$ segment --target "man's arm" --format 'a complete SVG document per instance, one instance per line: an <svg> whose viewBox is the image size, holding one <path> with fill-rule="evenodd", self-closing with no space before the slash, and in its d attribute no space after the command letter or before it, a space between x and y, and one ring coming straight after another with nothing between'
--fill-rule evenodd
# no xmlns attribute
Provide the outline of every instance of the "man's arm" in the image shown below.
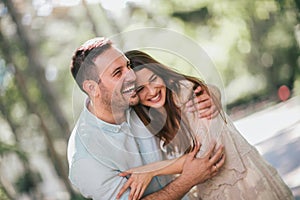
<svg viewBox="0 0 300 200"><path fill-rule="evenodd" d="M194 94L195 97L193 99L186 103L187 111L192 112L198 112L199 119L200 118L206 118L210 119L215 117L219 113L218 111L221 107L221 93L219 89L216 86L212 85L207 85L210 94L209 94L200 86L199 86L193 91L195 95Z"/></svg>
<svg viewBox="0 0 300 200"><path fill-rule="evenodd" d="M69 176L71 182L80 192L84 197L89 198L96 200L116 199L117 193L126 182L126 178L118 176L119 172L112 169L106 165L91 158L83 158L76 161L72 165L70 169ZM129 189L124 194L121 199L123 200L127 200L129 195Z"/></svg>
<svg viewBox="0 0 300 200"><path fill-rule="evenodd" d="M222 167L225 162L225 154L223 154L223 146L219 147L216 153L212 156L211 156L215 147L215 145L210 148L210 150L201 158L195 158L196 154L189 154L187 157L183 166L183 170L181 175L165 187L159 191L151 194L141 199L144 200L175 200L180 199L195 185L199 184L216 175L220 167Z"/></svg>

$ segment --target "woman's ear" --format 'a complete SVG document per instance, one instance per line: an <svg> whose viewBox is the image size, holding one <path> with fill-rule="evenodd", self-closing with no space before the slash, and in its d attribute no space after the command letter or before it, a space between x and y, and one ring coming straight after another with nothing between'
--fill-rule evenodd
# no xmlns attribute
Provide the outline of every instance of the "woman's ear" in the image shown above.
<svg viewBox="0 0 300 200"><path fill-rule="evenodd" d="M88 95L92 97L96 97L98 95L98 91L99 89L98 85L95 81L91 80L85 80L83 83L83 89Z"/></svg>

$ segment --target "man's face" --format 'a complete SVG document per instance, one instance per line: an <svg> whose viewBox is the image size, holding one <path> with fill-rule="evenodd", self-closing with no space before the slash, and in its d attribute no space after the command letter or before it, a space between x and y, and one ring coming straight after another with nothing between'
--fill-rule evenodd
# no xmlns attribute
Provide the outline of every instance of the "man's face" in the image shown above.
<svg viewBox="0 0 300 200"><path fill-rule="evenodd" d="M136 105L138 103L139 99L135 91L135 83L136 77L133 71L128 67L129 61L125 56L125 55L115 48L111 47L96 58L94 62L99 70L99 76L100 80L99 85L101 96L101 101L105 108L113 111L116 109L121 109L123 110L132 105Z"/></svg>

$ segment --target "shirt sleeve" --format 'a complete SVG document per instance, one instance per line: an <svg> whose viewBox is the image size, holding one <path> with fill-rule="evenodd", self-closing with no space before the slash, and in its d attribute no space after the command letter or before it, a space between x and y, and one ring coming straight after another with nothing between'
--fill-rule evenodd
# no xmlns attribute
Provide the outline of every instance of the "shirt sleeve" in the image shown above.
<svg viewBox="0 0 300 200"><path fill-rule="evenodd" d="M127 179L123 177L118 176L118 171L112 169L105 165L100 163L93 159L79 159L74 163L70 169L69 177L72 183L80 192L83 196L87 198L91 198L95 200L101 200L116 199L116 196ZM129 188L122 196L120 199L123 200L128 199L129 193Z"/></svg>

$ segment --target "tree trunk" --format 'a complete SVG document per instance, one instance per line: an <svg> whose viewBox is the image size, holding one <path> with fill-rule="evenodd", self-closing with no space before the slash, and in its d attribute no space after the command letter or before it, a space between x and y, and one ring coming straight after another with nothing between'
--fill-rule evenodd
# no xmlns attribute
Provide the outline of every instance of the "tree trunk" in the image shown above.
<svg viewBox="0 0 300 200"><path fill-rule="evenodd" d="M86 15L88 19L92 25L92 28L94 35L98 37L101 36L101 35L98 30L97 28L97 24L92 15L91 14L91 13L86 2L86 0L82 0L82 3L86 11Z"/></svg>
<svg viewBox="0 0 300 200"><path fill-rule="evenodd" d="M12 200L16 199L16 192L13 187L11 183L9 181L2 177L0 177L0 188L4 193L7 197L7 198Z"/></svg>
<svg viewBox="0 0 300 200"><path fill-rule="evenodd" d="M68 176L61 160L58 156L56 152L51 138L50 133L41 115L38 111L36 106L34 104L30 99L28 95L28 90L26 86L26 80L20 72L16 64L13 60L8 43L7 43L2 34L1 30L0 29L0 33L1 51L3 52L4 58L8 63L13 63L15 67L15 81L16 85L28 108L29 112L36 114L40 122L41 131L44 135L46 142L50 152L50 157L52 161L57 167L57 172L61 177L62 178L67 189L71 195L71 196L75 196L75 193L72 188L68 179Z"/></svg>
<svg viewBox="0 0 300 200"><path fill-rule="evenodd" d="M26 55L27 55L29 61L30 69L32 69L35 76L39 83L40 90L47 104L49 110L53 115L55 120L62 130L64 137L68 139L70 132L69 126L67 121L59 106L57 99L55 98L53 90L50 87L45 77L44 69L38 59L40 56L36 50L36 46L33 41L31 41L24 27L21 22L21 18L17 12L11 0L2 0L7 8L12 19L16 25L18 34L20 39L20 43L22 46Z"/></svg>

